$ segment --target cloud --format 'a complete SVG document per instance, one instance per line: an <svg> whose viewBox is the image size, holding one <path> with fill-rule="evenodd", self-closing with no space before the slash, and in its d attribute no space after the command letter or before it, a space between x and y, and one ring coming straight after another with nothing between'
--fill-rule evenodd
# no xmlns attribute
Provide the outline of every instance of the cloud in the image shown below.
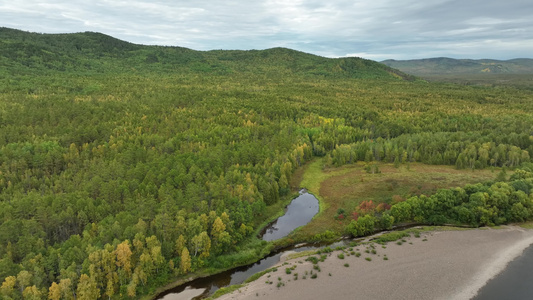
<svg viewBox="0 0 533 300"><path fill-rule="evenodd" d="M385 0L362 1L358 0L263 0L231 0L227 1L203 0L176 1L166 0L96 0L90 1L32 0L6 2L0 4L0 15L3 26L31 31L52 33L65 32L97 31L136 43L181 46L199 50L222 49L260 49L281 46L329 57L336 57L354 54L371 59L399 59L441 56L480 58L484 57L501 58L526 57L533 53L532 41L533 21L530 15L530 0L510 0L505 2L493 0L471 0L467 1L445 0L422 1L408 0L401 1Z"/></svg>

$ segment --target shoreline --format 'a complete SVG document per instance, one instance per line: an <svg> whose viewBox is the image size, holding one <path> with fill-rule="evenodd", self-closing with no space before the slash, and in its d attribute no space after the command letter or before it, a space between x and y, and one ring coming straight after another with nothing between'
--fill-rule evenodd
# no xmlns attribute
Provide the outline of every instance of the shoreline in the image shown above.
<svg viewBox="0 0 533 300"><path fill-rule="evenodd" d="M385 247L374 243L374 248L364 245L335 251L328 254L324 262L320 262L315 266L303 257L291 259L279 263L277 271L269 273L229 294L223 295L217 299L284 299L351 298L387 299L471 299L491 279L504 270L508 263L523 253L524 249L533 244L533 230L514 226L503 226L498 229L489 228L448 231L444 230L423 232L419 238L411 236L400 245L395 242L388 242ZM354 252L360 252L362 257L355 257ZM287 268L292 268L291 274L287 274ZM337 257L342 253L344 259ZM298 278L293 274L298 272Z"/></svg>
<svg viewBox="0 0 533 300"><path fill-rule="evenodd" d="M533 236L532 236L520 241L501 252L499 257L491 263L485 266L484 270L477 274L472 280L469 287L457 294L452 296L455 299L470 299L476 296L480 289L484 287L488 282L505 270L509 263L521 255L529 246L533 245Z"/></svg>

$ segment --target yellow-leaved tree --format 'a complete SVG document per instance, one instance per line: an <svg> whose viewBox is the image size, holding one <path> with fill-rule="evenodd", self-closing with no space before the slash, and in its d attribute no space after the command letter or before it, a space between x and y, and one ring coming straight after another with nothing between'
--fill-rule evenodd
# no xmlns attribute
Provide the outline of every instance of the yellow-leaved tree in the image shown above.
<svg viewBox="0 0 533 300"><path fill-rule="evenodd" d="M188 250L187 247L184 247L182 251L181 258L180 267L180 271L184 274L185 274L191 270L191 258Z"/></svg>

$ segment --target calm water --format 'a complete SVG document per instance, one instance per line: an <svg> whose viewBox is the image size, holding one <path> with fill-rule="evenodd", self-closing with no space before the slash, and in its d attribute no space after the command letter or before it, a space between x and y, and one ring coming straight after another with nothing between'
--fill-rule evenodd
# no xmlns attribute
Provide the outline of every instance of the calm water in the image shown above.
<svg viewBox="0 0 533 300"><path fill-rule="evenodd" d="M511 262L509 264L505 270L486 284L479 292L477 296L472 299L475 300L492 300L511 299L515 300L528 299L533 299L533 246L529 246L524 252L523 254Z"/></svg>
<svg viewBox="0 0 533 300"><path fill-rule="evenodd" d="M286 251L294 251L298 252L322 247L324 245L315 245L317 246L290 247L278 253L274 253L251 265L240 267L207 277L194 280L188 283L166 291L158 295L155 299L168 300L179 300L200 299L207 298L220 288L227 286L241 283L254 274L265 270L273 266L278 263L282 254ZM299 197L295 198L287 207L285 215L284 215L267 227L263 236L263 240L270 241L284 237L295 229L308 223L319 210L318 200L312 195L302 190Z"/></svg>
<svg viewBox="0 0 533 300"><path fill-rule="evenodd" d="M287 207L285 214L267 227L262 239L266 241L273 241L285 237L295 229L308 223L319 211L319 203L315 196L309 193L305 190L300 190L300 196L294 199Z"/></svg>

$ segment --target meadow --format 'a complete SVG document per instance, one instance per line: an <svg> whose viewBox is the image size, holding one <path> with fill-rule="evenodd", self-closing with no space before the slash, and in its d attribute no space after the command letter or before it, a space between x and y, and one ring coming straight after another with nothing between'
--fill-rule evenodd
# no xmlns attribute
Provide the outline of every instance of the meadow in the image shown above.
<svg viewBox="0 0 533 300"><path fill-rule="evenodd" d="M345 228L353 219L353 214L363 202L369 203L371 201L375 207L382 203L392 205L414 196L435 194L437 190L464 186L468 184L473 184L494 181L501 170L488 169L478 170L464 170L444 165L429 165L418 163L406 164L396 167L392 164L379 164L380 173L372 174L364 170L367 164L363 162L337 167L324 167L324 159L318 159L311 162L296 172L293 187L305 187L321 201L321 211L310 223L288 237L296 241L310 240L324 232L324 227L332 232L331 238L344 234ZM339 211L343 211L341 218Z"/></svg>

